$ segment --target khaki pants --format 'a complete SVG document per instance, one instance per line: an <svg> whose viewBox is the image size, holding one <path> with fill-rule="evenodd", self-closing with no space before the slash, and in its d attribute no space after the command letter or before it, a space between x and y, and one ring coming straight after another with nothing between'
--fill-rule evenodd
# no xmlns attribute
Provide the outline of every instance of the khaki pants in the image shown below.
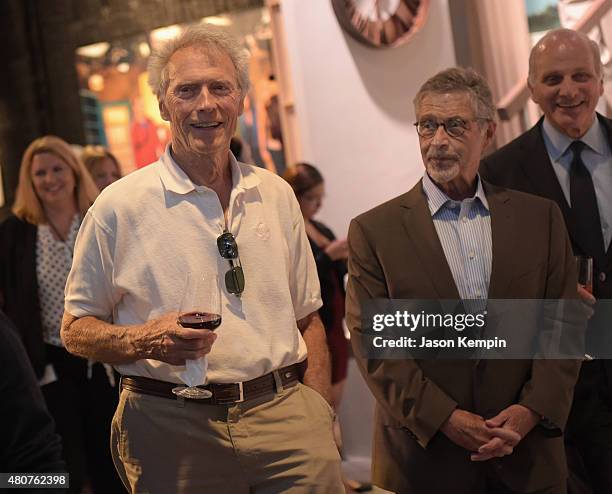
<svg viewBox="0 0 612 494"><path fill-rule="evenodd" d="M332 411L328 404L317 392L302 384L298 384L275 395L229 407L194 403L187 400L182 404L178 401L123 390L112 424L111 447L116 467L125 485L131 493L173 494L209 493L213 494L344 493L340 470L340 459L332 437Z"/></svg>

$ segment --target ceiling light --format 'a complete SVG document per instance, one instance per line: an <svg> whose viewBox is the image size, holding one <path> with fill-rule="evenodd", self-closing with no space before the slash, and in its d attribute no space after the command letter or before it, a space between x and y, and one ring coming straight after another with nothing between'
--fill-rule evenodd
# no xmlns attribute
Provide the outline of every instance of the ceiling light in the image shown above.
<svg viewBox="0 0 612 494"><path fill-rule="evenodd" d="M149 44L146 42L143 42L139 43L138 48L140 54L143 58L147 58L150 55L151 51Z"/></svg>
<svg viewBox="0 0 612 494"><path fill-rule="evenodd" d="M104 88L104 79L102 75L98 74L92 74L88 79L88 86L91 91L99 92L103 90Z"/></svg>
<svg viewBox="0 0 612 494"><path fill-rule="evenodd" d="M80 47L76 50L77 54L85 57L94 58L98 58L104 56L110 47L110 44L107 42L102 42Z"/></svg>
<svg viewBox="0 0 612 494"><path fill-rule="evenodd" d="M212 24L213 25L225 27L230 26L232 25L232 21L229 17L223 16L210 16L202 19L202 23Z"/></svg>
<svg viewBox="0 0 612 494"><path fill-rule="evenodd" d="M156 43L171 39L177 36L181 33L181 27L175 24L153 30L150 34L152 43Z"/></svg>

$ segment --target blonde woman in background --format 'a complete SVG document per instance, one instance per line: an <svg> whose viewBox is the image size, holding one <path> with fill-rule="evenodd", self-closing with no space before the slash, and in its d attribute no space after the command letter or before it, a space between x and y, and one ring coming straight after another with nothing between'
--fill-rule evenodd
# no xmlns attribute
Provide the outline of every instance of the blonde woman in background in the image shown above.
<svg viewBox="0 0 612 494"><path fill-rule="evenodd" d="M113 154L102 146L86 146L81 155L81 159L92 177L100 192L109 185L122 177L119 163Z"/></svg>
<svg viewBox="0 0 612 494"><path fill-rule="evenodd" d="M60 327L64 303L64 286L72 263L73 247L82 218L99 192L92 178L66 142L56 136L45 136L32 141L23 155L13 212L0 226L0 307L16 326L37 376L47 405L62 439L64 455L70 477L70 492L80 493L87 477L95 493L123 492L112 462L109 449L110 423L117 400L117 391L112 386L112 374L107 374L105 367L71 355L65 349L60 338Z"/></svg>

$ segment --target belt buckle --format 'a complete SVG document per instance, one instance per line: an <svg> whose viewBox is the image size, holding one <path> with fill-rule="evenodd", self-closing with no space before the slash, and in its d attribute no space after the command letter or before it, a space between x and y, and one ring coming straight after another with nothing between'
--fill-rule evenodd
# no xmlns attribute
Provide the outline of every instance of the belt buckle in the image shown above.
<svg viewBox="0 0 612 494"><path fill-rule="evenodd" d="M239 382L235 384L237 384L239 389L239 399L234 402L236 403L241 403L245 401L244 396L244 391L243 382Z"/></svg>

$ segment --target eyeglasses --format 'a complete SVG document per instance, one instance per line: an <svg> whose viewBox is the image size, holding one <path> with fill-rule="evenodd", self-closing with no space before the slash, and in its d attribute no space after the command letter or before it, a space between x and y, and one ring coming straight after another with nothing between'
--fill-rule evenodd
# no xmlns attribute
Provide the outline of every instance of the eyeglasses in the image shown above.
<svg viewBox="0 0 612 494"><path fill-rule="evenodd" d="M245 285L245 280L239 257L237 244L235 239L231 232L225 231L217 239L217 247L222 258L227 259L230 265L230 269L225 274L225 285L229 293L239 296L244 291Z"/></svg>
<svg viewBox="0 0 612 494"><path fill-rule="evenodd" d="M468 123L483 120L489 120L485 118L475 118L467 120L455 117L456 118L451 118L441 121L430 119L422 120L414 124L419 135L420 136L426 138L430 138L435 135L439 126L443 127L445 131L449 136L457 138L462 136L470 127Z"/></svg>

